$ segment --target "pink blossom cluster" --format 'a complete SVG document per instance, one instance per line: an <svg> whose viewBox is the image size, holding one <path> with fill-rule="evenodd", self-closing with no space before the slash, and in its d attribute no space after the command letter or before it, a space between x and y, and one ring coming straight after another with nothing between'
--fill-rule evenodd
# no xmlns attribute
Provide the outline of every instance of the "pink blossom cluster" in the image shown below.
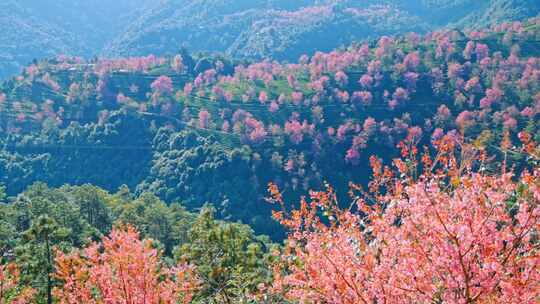
<svg viewBox="0 0 540 304"><path fill-rule="evenodd" d="M104 75L113 71L138 72L146 72L152 68L160 65L164 65L167 61L164 57L157 57L153 55L150 55L145 57L135 57L116 59L100 59L95 65L94 69L96 74L100 75Z"/></svg>
<svg viewBox="0 0 540 304"><path fill-rule="evenodd" d="M151 89L155 92L159 94L171 94L173 90L173 84L171 78L167 76L159 76L151 85Z"/></svg>

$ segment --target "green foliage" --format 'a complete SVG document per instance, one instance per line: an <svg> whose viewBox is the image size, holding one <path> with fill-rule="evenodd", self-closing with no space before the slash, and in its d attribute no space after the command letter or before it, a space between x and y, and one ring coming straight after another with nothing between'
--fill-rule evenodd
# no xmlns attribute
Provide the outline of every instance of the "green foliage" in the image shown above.
<svg viewBox="0 0 540 304"><path fill-rule="evenodd" d="M60 190L52 189L41 183L36 183L30 187L23 193L16 198L12 205L14 211L17 215L10 219L13 223L17 230L23 233L30 230L35 222L40 218L45 217L56 223L62 228L65 228L65 235L64 240L73 246L80 246L87 243L87 239L99 235L99 231L93 227L85 220L78 202L75 201L64 192Z"/></svg>
<svg viewBox="0 0 540 304"><path fill-rule="evenodd" d="M16 238L16 230L13 224L9 220L14 214L13 209L3 203L0 203L0 262L2 261L3 257L7 255L9 251L9 249L14 247Z"/></svg>
<svg viewBox="0 0 540 304"><path fill-rule="evenodd" d="M133 225L140 231L141 237L156 240L156 246L163 248L166 257L172 258L174 252L176 259L188 262L197 266L197 275L205 281L204 286L197 297L199 303L214 303L224 297L235 303L248 300L248 296L256 291L258 284L268 282L272 276L269 267L272 258L267 254L273 246L267 237L257 237L249 226L236 223L227 223L215 219L213 209L204 208L198 216L189 212L179 203L167 205L153 194L143 193L138 196L133 195L126 186L122 186L117 193L111 194L93 185L69 186L53 189L42 183L35 183L8 204L0 204L0 252L1 262L15 261L21 270L21 287L34 287L37 292L37 303L49 303L51 289L59 284L51 274L54 270L54 258L57 250L68 252L75 248L82 248L91 241L96 241L109 232L113 225Z"/></svg>
<svg viewBox="0 0 540 304"><path fill-rule="evenodd" d="M78 209L79 213L82 217L90 226L95 228L102 234L108 233L112 224L112 220L113 218L109 209L110 202L110 195L105 191L93 185L88 184L78 187L70 187L68 186L61 189L61 190L65 191L67 197L78 205Z"/></svg>
<svg viewBox="0 0 540 304"><path fill-rule="evenodd" d="M250 200L257 201L257 193L261 191L256 184L249 182L256 179L253 169L250 151L242 148L230 149L221 143L213 137L204 137L192 131L187 131L175 133L161 129L154 142L158 149L154 156L153 165L148 176L138 189L142 191L151 191L168 201L181 201L190 209L200 208L206 203L214 203L219 213L220 218L230 219L234 214L234 218L247 218L251 206L239 205ZM251 184L247 188L246 184Z"/></svg>
<svg viewBox="0 0 540 304"><path fill-rule="evenodd" d="M62 247L68 245L63 242L68 239L70 232L68 227L62 227L53 219L46 215L42 215L33 221L29 229L23 232L20 244L15 248L16 260L17 264L21 267L21 282L25 285L34 287L38 292L38 302L48 303L52 303L52 289L57 283L54 279L52 274L54 271L54 251L55 247Z"/></svg>
<svg viewBox="0 0 540 304"><path fill-rule="evenodd" d="M185 262L196 266L196 273L201 282L200 288L195 297L195 303L248 303L251 295L256 292L259 284L269 282L272 276L269 265L270 261L269 253L273 246L267 237L257 237L249 226L236 223L225 223L215 219L215 210L207 206L201 212L195 221L188 234L188 240L175 251L175 256L178 261Z"/></svg>
<svg viewBox="0 0 540 304"><path fill-rule="evenodd" d="M73 1L69 0L41 1L23 0L5 0L0 3L0 25L5 43L0 46L0 79L20 71L22 67L36 58L49 57L61 54L78 54L90 57L98 54L100 49L111 39L117 35L131 20L125 17L149 0L120 0L116 1L96 0Z"/></svg>
<svg viewBox="0 0 540 304"><path fill-rule="evenodd" d="M424 32L442 27L455 26L460 28L487 26L497 22L522 19L535 16L540 11L540 7L535 0L516 1L512 0L483 1L469 0L419 0L357 1L353 0L333 1L316 1L312 0L294 1L283 0L273 1L191 1L187 3L181 0L176 0L153 4L152 9L144 12L122 35L118 36L108 48L107 52L115 54L142 54L153 53L164 54L174 52L179 44L183 43L194 51L214 51L225 52L236 57L267 58L291 61L296 61L302 54L312 54L317 51L328 51L350 43L380 36L410 32Z"/></svg>
<svg viewBox="0 0 540 304"><path fill-rule="evenodd" d="M484 26L503 21L524 19L538 14L540 6L536 0L493 0L489 1L461 0L457 1L445 0L329 1L302 0L256 1L235 0L231 1L187 1L183 0L167 1L132 0L108 1L102 0L80 1L24 1L6 0L0 4L0 27L8 44L0 45L0 78L10 76L36 58L50 57L60 54L78 54L88 57L103 53L116 56L146 55L152 53L161 55L176 52L181 44L195 51L221 52L233 55L294 61L302 54L331 49L376 36L416 31L425 31L444 26L473 27ZM329 14L321 13L315 9L325 6L332 7Z"/></svg>
<svg viewBox="0 0 540 304"><path fill-rule="evenodd" d="M189 231L195 216L188 212L179 204L166 205L152 194L144 193L139 197L134 197L125 186L113 195L93 185L73 186L66 186L56 189L52 189L38 182L16 197L12 203L0 205L0 253L9 259L15 259L21 270L22 284L35 287L38 291L40 300L47 300L50 289L57 283L50 275L53 271L54 250L68 251L75 247L79 248L109 232L113 224L119 225L128 224L134 225L141 233L142 237L156 239L169 255L175 246L187 242Z"/></svg>
<svg viewBox="0 0 540 304"><path fill-rule="evenodd" d="M112 115L110 120L104 124L93 123L82 125L78 123L73 123L63 129L54 127L23 136L15 134L8 134L4 140L7 148L0 151L0 172L3 172L0 181L7 185L10 196L21 192L29 185L37 181L46 181L49 185L59 187L66 183L77 184L89 183L112 190L116 189L124 183L133 188L145 177L152 154L149 146L152 136L151 129L148 122L126 113L117 113Z"/></svg>
<svg viewBox="0 0 540 304"><path fill-rule="evenodd" d="M110 202L110 208L118 224L130 224L137 227L143 238L150 238L158 241L164 248L165 254L171 255L173 247L186 241L188 232L194 219L194 215L186 211L182 205L175 203L167 205L153 194L148 193L144 193L136 199L129 199L129 195L126 197L125 193L119 192L113 196Z"/></svg>
<svg viewBox="0 0 540 304"><path fill-rule="evenodd" d="M6 189L6 187L1 184L0 185L0 203L3 203L5 200L7 196L5 191Z"/></svg>
<svg viewBox="0 0 540 304"><path fill-rule="evenodd" d="M54 250L68 250L73 247L78 247L87 243L90 238L96 238L99 234L99 230L89 224L81 213L80 205L63 191L49 188L44 184L38 183L33 185L17 197L13 203L1 206L0 213L6 213L5 221L2 226L7 227L10 234L9 242L3 246L8 256L13 256L20 267L22 284L33 287L37 290L40 299L50 299L50 293L55 283L51 275L53 268Z"/></svg>

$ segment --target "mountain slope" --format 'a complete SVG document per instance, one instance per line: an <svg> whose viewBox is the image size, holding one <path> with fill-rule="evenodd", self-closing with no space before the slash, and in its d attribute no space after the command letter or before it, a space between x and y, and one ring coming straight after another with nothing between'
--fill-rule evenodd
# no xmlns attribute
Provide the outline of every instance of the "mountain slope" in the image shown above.
<svg viewBox="0 0 540 304"><path fill-rule="evenodd" d="M479 9L470 12L457 21L452 22L451 25L453 26L465 28L480 28L506 21L512 21L521 20L538 15L540 11L540 2L533 0L492 0L484 4L479 1L475 2Z"/></svg>
<svg viewBox="0 0 540 304"><path fill-rule="evenodd" d="M0 77L10 74L19 70L21 66L26 64L36 57L49 57L56 54L70 51L70 38L68 33L59 28L45 22L41 22L30 15L29 11L17 1L11 0L0 2L0 28L2 31L2 35L0 39Z"/></svg>
<svg viewBox="0 0 540 304"><path fill-rule="evenodd" d="M167 202L181 202L192 211L208 203L214 204L220 218L245 221L260 231L280 237L269 215L271 206L264 202L268 182L277 182L292 202L309 189L321 189L327 180L341 193L347 193L348 182L365 183L371 155L377 155L388 161L399 155L398 144L403 140L423 146L445 135L464 138L494 155L500 155L501 143L518 142L518 132L525 130L540 142L540 18L523 23L507 23L482 31L436 31L423 36L409 35L386 37L367 43L303 58L296 64L263 61L247 65L212 57L192 57L185 52L169 57L150 57L84 62L69 59L41 61L27 69L25 73L3 84L0 92L0 183L6 184L9 194L17 193L33 182L46 180L51 186L92 183L112 191L124 183L140 192L151 191ZM508 160L521 165L525 160L511 153Z"/></svg>
<svg viewBox="0 0 540 304"><path fill-rule="evenodd" d="M328 51L358 41L413 31L423 33L443 26L470 27L481 27L505 20L518 20L539 14L540 4L534 0L410 0L406 1L390 0L302 0L298 1L278 0L169 0L161 1L139 0L38 1L30 0L6 0L0 3L0 29L3 34L0 40L0 79L18 72L35 58L53 57L62 54L90 58L97 55L110 57L153 54L160 55L175 53L182 45L193 51L221 52L235 57L264 58L293 61L303 54L312 54L316 51Z"/></svg>
<svg viewBox="0 0 540 304"><path fill-rule="evenodd" d="M101 0L77 1L59 0L52 1L14 0L5 0L0 3L0 29L2 33L0 40L0 79L20 71L21 67L28 64L35 58L53 57L60 54L89 57L99 54L104 45L116 36L123 30L126 23L130 20L127 16L145 4L148 0L125 0L113 1Z"/></svg>
<svg viewBox="0 0 540 304"><path fill-rule="evenodd" d="M172 53L183 45L194 51L220 51L236 57L269 58L294 61L302 54L312 54L316 51L329 51L337 47L361 40L413 31L422 32L445 26L471 27L484 26L506 20L520 20L540 13L540 4L533 0L516 1L512 0L493 0L485 1L463 0L419 0L401 1L391 0L381 1L325 0L319 1L311 0L299 1L292 5L290 1L274 0L242 1L171 0L161 2L145 12L128 27L127 31L112 42L104 52L108 55L144 55L151 51L158 54Z"/></svg>

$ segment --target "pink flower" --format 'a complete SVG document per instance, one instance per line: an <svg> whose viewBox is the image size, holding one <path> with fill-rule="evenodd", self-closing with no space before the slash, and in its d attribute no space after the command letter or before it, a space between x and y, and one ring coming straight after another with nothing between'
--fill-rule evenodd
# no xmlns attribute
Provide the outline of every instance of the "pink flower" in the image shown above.
<svg viewBox="0 0 540 304"><path fill-rule="evenodd" d="M47 73L42 77L42 81L54 91L56 92L60 90L61 88L61 87L58 82L53 79L49 73Z"/></svg>
<svg viewBox="0 0 540 304"><path fill-rule="evenodd" d="M198 115L198 127L202 129L206 129L209 127L209 123L210 119L211 116L209 112L205 110L201 110Z"/></svg>
<svg viewBox="0 0 540 304"><path fill-rule="evenodd" d="M534 109L531 107L527 107L523 109L520 114L524 117L528 118L532 118L536 114Z"/></svg>
<svg viewBox="0 0 540 304"><path fill-rule="evenodd" d="M350 97L349 93L347 91L343 91L337 90L336 94L338 99L342 102L345 103L347 103L349 101Z"/></svg>
<svg viewBox="0 0 540 304"><path fill-rule="evenodd" d="M493 101L486 97L485 97L480 100L479 105L481 109L487 109L491 108Z"/></svg>
<svg viewBox="0 0 540 304"><path fill-rule="evenodd" d="M391 100L389 100L388 103L389 108L392 110L396 109L399 105L399 102L397 100L393 99Z"/></svg>
<svg viewBox="0 0 540 304"><path fill-rule="evenodd" d="M487 45L480 43L479 42L476 46L475 53L476 51L477 61L481 62L480 61L482 60L488 57L489 57L489 48Z"/></svg>
<svg viewBox="0 0 540 304"><path fill-rule="evenodd" d="M273 101L272 101L269 107L269 111L272 113L274 113L278 111L279 110L279 106L277 102Z"/></svg>
<svg viewBox="0 0 540 304"><path fill-rule="evenodd" d="M35 77L39 72L39 67L33 64L31 65L25 69L25 71L28 75L30 79L34 79Z"/></svg>
<svg viewBox="0 0 540 304"><path fill-rule="evenodd" d="M485 58L480 61L480 65L483 70L487 70L488 67L492 64L492 60L488 57L486 58Z"/></svg>
<svg viewBox="0 0 540 304"><path fill-rule="evenodd" d="M287 78L288 83L291 88L295 88L297 84L297 81L295 77L293 76L295 75L288 75Z"/></svg>
<svg viewBox="0 0 540 304"><path fill-rule="evenodd" d="M320 78L320 79L312 81L309 85L312 89L319 93L323 93L325 88L326 88L328 82L328 78L325 76L324 76Z"/></svg>
<svg viewBox="0 0 540 304"><path fill-rule="evenodd" d="M486 97L490 99L495 103L496 103L500 102L503 95L503 91L498 88L499 87L495 87L486 90Z"/></svg>
<svg viewBox="0 0 540 304"><path fill-rule="evenodd" d="M216 96L217 100L223 100L225 92L224 91L221 87L216 85L217 86L213 86L212 91L212 93Z"/></svg>
<svg viewBox="0 0 540 304"><path fill-rule="evenodd" d="M439 128L436 128L432 134L431 138L432 142L434 142L440 140L444 136L444 132L443 129Z"/></svg>
<svg viewBox="0 0 540 304"><path fill-rule="evenodd" d="M470 60L473 53L475 49L475 43L472 41L468 41L465 48L463 52L463 55L465 59Z"/></svg>
<svg viewBox="0 0 540 304"><path fill-rule="evenodd" d="M339 194L331 187L321 191L311 191L309 199L303 199L299 207L286 214L275 212L275 218L290 231L284 250L279 253L283 267L276 267L273 288L286 294L291 301L303 303L430 303L435 299L442 303L535 303L540 293L536 233L540 216L539 168L519 176L505 171L499 174L472 169L454 170L464 164L457 149L449 148L458 137L455 132L449 132L439 151L444 153L444 160L439 160L436 168L419 169L425 163L405 158L394 160L396 171L383 166L382 161L373 156L370 161L375 177L370 184L371 193L352 194L351 202L356 208L348 208L351 204L340 205L336 198ZM270 188L273 198L282 205L293 205L283 201L281 193L274 184ZM347 151L346 160L354 160L359 156L354 147ZM510 215L506 202L512 201L513 211ZM423 160L435 159L429 152Z"/></svg>
<svg viewBox="0 0 540 304"><path fill-rule="evenodd" d="M184 89L183 90L185 95L187 96L191 95L193 91L193 87L192 83L187 83L184 87Z"/></svg>
<svg viewBox="0 0 540 304"><path fill-rule="evenodd" d="M466 82L464 89L469 92L471 91L473 92L479 89L480 87L479 82L479 78L477 77L473 77Z"/></svg>
<svg viewBox="0 0 540 304"><path fill-rule="evenodd" d="M23 113L20 113L16 115L16 118L17 122L23 122L25 121L27 116Z"/></svg>
<svg viewBox="0 0 540 304"><path fill-rule="evenodd" d="M409 100L409 96L408 91L403 88L399 87L398 87L394 93L393 96L394 99L398 101L405 101Z"/></svg>
<svg viewBox="0 0 540 304"><path fill-rule="evenodd" d="M292 92L291 94L292 100L295 105L300 105L300 104L303 100L304 97L302 92Z"/></svg>
<svg viewBox="0 0 540 304"><path fill-rule="evenodd" d="M376 131L377 125L376 119L369 117L364 121L363 125L363 129L365 133L369 136L373 134Z"/></svg>
<svg viewBox="0 0 540 304"><path fill-rule="evenodd" d="M407 72L406 74L405 72L404 79L405 83L407 86L407 88L414 89L416 88L416 84L418 80L419 76L419 74L414 72Z"/></svg>
<svg viewBox="0 0 540 304"><path fill-rule="evenodd" d="M484 109L485 108L489 108L495 103L499 103L501 100L503 95L503 91L496 87L492 88L490 88L486 90L486 96L480 100L480 107Z"/></svg>
<svg viewBox="0 0 540 304"><path fill-rule="evenodd" d="M295 167L295 163L293 159L288 159L286 163L285 162L284 170L288 172L292 172L293 171Z"/></svg>
<svg viewBox="0 0 540 304"><path fill-rule="evenodd" d="M517 120L515 118L509 117L508 117L504 122L503 124L504 128L511 130L515 130L517 127Z"/></svg>
<svg viewBox="0 0 540 304"><path fill-rule="evenodd" d="M251 142L255 144L259 144L265 141L267 134L267 133L262 124L260 124L255 128L253 129L249 135L249 138Z"/></svg>
<svg viewBox="0 0 540 304"><path fill-rule="evenodd" d="M224 93L224 97L227 102L231 102L233 99L233 94L231 92L227 91Z"/></svg>
<svg viewBox="0 0 540 304"><path fill-rule="evenodd" d="M122 104L124 104L128 102L129 100L129 98L124 95L125 94L119 93L117 96L117 103Z"/></svg>
<svg viewBox="0 0 540 304"><path fill-rule="evenodd" d="M393 42L393 41L390 37L386 36L382 36L384 37L381 37L378 43L378 47L375 52L375 55L380 58L388 53Z"/></svg>
<svg viewBox="0 0 540 304"><path fill-rule="evenodd" d="M199 74L195 79L193 83L196 88L198 88L202 86L204 81L202 74Z"/></svg>
<svg viewBox="0 0 540 304"><path fill-rule="evenodd" d="M264 104L265 103L267 102L269 98L268 97L267 93L265 91L261 91L259 95L259 101Z"/></svg>
<svg viewBox="0 0 540 304"><path fill-rule="evenodd" d="M157 93L160 94L168 94L172 93L173 89L173 84L171 79L167 76L161 76L155 80L151 85L152 90Z"/></svg>
<svg viewBox="0 0 540 304"><path fill-rule="evenodd" d="M373 99L371 92L367 91L362 91L358 92L354 92L353 95L352 100L355 102L359 102L363 105L366 106L370 105Z"/></svg>
<svg viewBox="0 0 540 304"><path fill-rule="evenodd" d="M337 131L337 135L336 135L338 140L341 141L345 140L345 138L347 134L352 128L352 126L350 122L348 122L339 126Z"/></svg>
<svg viewBox="0 0 540 304"><path fill-rule="evenodd" d="M327 134L331 137L335 135L335 129L333 127L329 127L327 130Z"/></svg>
<svg viewBox="0 0 540 304"><path fill-rule="evenodd" d="M371 88L371 87L373 83L373 77L367 74L363 74L365 75L362 75L359 81L360 84L365 88Z"/></svg>
<svg viewBox="0 0 540 304"><path fill-rule="evenodd" d="M346 162L353 164L351 165L356 165L359 163L360 155L360 154L357 149L351 148L347 151L345 158Z"/></svg>
<svg viewBox="0 0 540 304"><path fill-rule="evenodd" d="M423 132L421 128L417 126L416 126L408 128L408 132L407 139L412 142L416 142L420 140Z"/></svg>
<svg viewBox="0 0 540 304"><path fill-rule="evenodd" d="M222 128L221 128L223 132L229 132L230 128L230 123L226 120L225 120L222 125Z"/></svg>
<svg viewBox="0 0 540 304"><path fill-rule="evenodd" d="M437 111L436 117L436 121L439 123L441 123L448 120L451 117L451 113L449 109L446 105L440 105Z"/></svg>
<svg viewBox="0 0 540 304"><path fill-rule="evenodd" d="M285 123L285 133L288 134L290 139L292 143L297 144L298 144L303 141L303 127L301 123L300 123L296 120L292 120Z"/></svg>
<svg viewBox="0 0 540 304"><path fill-rule="evenodd" d="M182 72L184 69L183 59L181 55L176 55L173 59L171 66L173 70L177 72L178 73Z"/></svg>
<svg viewBox="0 0 540 304"><path fill-rule="evenodd" d="M469 126L473 123L474 119L473 113L468 111L463 111L457 116L456 120L456 124L462 129L463 129Z"/></svg>
<svg viewBox="0 0 540 304"><path fill-rule="evenodd" d="M382 65L381 61L377 60L373 61L371 61L368 65L368 74L373 75L377 74L381 71L381 67Z"/></svg>
<svg viewBox="0 0 540 304"><path fill-rule="evenodd" d="M209 69L211 70L207 70L202 74L202 78L207 86L215 82L216 80L217 71L214 69Z"/></svg>
<svg viewBox="0 0 540 304"><path fill-rule="evenodd" d="M335 79L337 84L342 87L346 86L348 83L348 76L342 71L338 71L335 75Z"/></svg>
<svg viewBox="0 0 540 304"><path fill-rule="evenodd" d="M420 64L420 57L418 52L412 52L414 53L409 53L404 59L403 63L407 69L414 71L415 71Z"/></svg>

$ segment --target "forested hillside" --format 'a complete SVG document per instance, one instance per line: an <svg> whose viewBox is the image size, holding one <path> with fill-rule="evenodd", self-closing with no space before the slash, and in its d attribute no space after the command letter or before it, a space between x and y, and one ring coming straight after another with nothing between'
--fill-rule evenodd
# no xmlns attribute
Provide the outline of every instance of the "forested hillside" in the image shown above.
<svg viewBox="0 0 540 304"><path fill-rule="evenodd" d="M181 44L192 50L213 51L223 52L234 57L267 58L282 60L295 61L303 54L311 55L317 51L330 51L338 47L350 45L353 41L367 40L386 35L414 32L422 33L442 27L473 28L484 27L504 21L519 20L536 16L540 11L540 4L533 0L490 0L484 1L464 0L456 1L452 0L432 1L419 0L411 1L371 1L330 0L318 1L309 0L297 1L262 0L252 1L194 1L172 0L157 3L132 22L126 31L107 48L107 54L122 55L145 55L150 52L157 54L173 53Z"/></svg>
<svg viewBox="0 0 540 304"><path fill-rule="evenodd" d="M9 39L28 38L28 51L51 51L50 57L33 60L18 74L0 84L0 304L94 304L265 303L518 304L539 304L540 296L540 16L516 22L512 20L538 13L536 1L318 1L170 1L141 3L120 1L99 20L80 2L58 1L57 14L49 6L29 1L10 1L0 4L29 17L22 23L11 13L7 25L25 30ZM113 36L91 32L95 23L118 31L130 21L129 31L108 50L123 53L131 47L134 55L113 59L55 55L59 50L73 48L69 37L80 31L101 47ZM127 20L105 16L133 12ZM74 39L80 50L94 47ZM448 24L464 28L431 30ZM79 13L67 19L60 16L72 10ZM190 52L187 48L229 53ZM288 60L253 59L269 56ZM88 17L96 23L78 22Z"/></svg>
<svg viewBox="0 0 540 304"><path fill-rule="evenodd" d="M149 1L143 0L120 0L116 1L96 0L83 1L73 0L38 1L30 0L5 0L0 3L0 28L2 35L0 46L0 78L2 79L20 72L22 68L30 63L35 59L53 57L59 54L66 54L90 58L99 54L104 46L123 31L126 25L131 22L130 15Z"/></svg>
<svg viewBox="0 0 540 304"><path fill-rule="evenodd" d="M124 183L137 193L151 191L167 202L180 202L190 210L196 210L206 203L215 205L219 218L242 221L259 231L279 237L280 233L270 216L270 206L264 203L268 181L279 183L288 198L295 199L310 189L319 189L328 181L345 194L349 182L365 182L368 159L373 153L389 159L398 155L397 143L408 138L419 144L426 144L445 135L455 135L497 154L502 140L515 142L519 130L525 129L538 139L539 91L539 29L538 18L524 23L505 23L488 30L465 32L441 31L422 36L413 34L389 37L331 52L301 57L298 64L282 64L271 61L247 64L214 57L193 57L186 52L168 57L144 57L86 62L66 57L38 62L28 67L24 74L2 85L2 153L0 157L1 178L11 196L18 193L35 181L45 181L52 186L89 183L114 191Z"/></svg>
<svg viewBox="0 0 540 304"><path fill-rule="evenodd" d="M329 51L356 41L373 39L382 35L392 35L414 31L423 33L443 27L471 28L487 26L504 21L522 20L537 15L540 11L540 4L534 0L448 0L438 1L416 0L412 1L380 0L359 1L343 0L304 0L300 1L278 0L235 0L231 1L213 0L169 0L163 1L133 0L107 1L103 0L77 1L25 0L21 1L7 0L0 3L0 29L3 33L0 45L0 78L4 79L20 72L21 68L31 63L35 59L55 57L60 54L82 57L87 59L99 56L114 57L123 56L172 55L184 46L193 52L219 52L238 58L260 59L265 58L294 61L304 54L312 55L316 51Z"/></svg>

